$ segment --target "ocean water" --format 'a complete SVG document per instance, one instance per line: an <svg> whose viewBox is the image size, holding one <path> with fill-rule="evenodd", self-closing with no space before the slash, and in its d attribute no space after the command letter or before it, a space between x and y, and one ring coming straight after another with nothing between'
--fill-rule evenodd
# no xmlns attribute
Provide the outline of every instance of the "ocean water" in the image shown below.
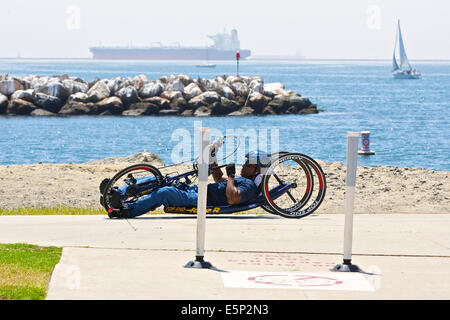
<svg viewBox="0 0 450 320"><path fill-rule="evenodd" d="M305 61L292 62L282 61L240 61L240 75L259 75L267 82L282 82L287 87L311 99L323 112L313 115L289 115L283 116L190 118L178 117L70 117L66 118L0 117L0 165L46 162L53 163L78 163L115 156L124 156L143 151L155 152L168 164L173 164L174 152L179 147L181 136L189 135L191 142L195 141L194 128L200 125L212 128L217 132L255 132L259 134L267 132L270 152L272 138L279 134L279 150L300 152L328 162L337 161L346 163L346 138L349 131L371 131L371 149L375 151L375 156L358 156L358 165L415 167L450 171L450 116L450 63L421 62L413 64L424 76L419 80L394 80L390 74L390 62L350 61L329 61L325 62ZM145 74L152 80L164 75L185 74L194 77L213 78L218 75L237 73L235 62L214 62L218 66L213 69L196 68L197 62L158 62L63 60L0 60L0 73L8 73L12 75L52 75L65 73L85 79L123 77ZM241 141L240 150L251 148L246 141ZM188 151L182 159L190 159ZM194 157L196 148L192 146L191 150Z"/></svg>

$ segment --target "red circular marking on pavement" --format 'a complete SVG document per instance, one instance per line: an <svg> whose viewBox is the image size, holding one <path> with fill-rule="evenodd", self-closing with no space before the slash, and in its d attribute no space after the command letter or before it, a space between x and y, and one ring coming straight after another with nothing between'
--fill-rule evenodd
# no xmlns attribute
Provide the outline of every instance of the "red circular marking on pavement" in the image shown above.
<svg viewBox="0 0 450 320"><path fill-rule="evenodd" d="M262 275L248 278L249 281L253 281L257 283L264 284L289 287L295 286L298 287L323 286L330 286L339 285L343 283L342 281L333 278L316 276L296 274L292 275Z"/></svg>

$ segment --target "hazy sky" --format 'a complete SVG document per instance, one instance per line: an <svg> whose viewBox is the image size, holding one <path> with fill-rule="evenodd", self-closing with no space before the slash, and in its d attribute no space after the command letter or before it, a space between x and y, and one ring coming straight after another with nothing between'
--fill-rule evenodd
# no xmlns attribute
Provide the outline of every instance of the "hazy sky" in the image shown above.
<svg viewBox="0 0 450 320"><path fill-rule="evenodd" d="M410 59L450 59L450 1L446 0L370 0L317 0L313 1L283 0L228 0L224 1L204 0L163 0L155 1L121 0L52 0L20 0L10 1L0 0L0 57L16 57L20 51L21 57L90 57L89 46L98 45L124 45L147 46L153 42L174 43L203 46L210 43L205 35L221 32L225 28L238 30L242 49L251 49L254 55L291 55L299 51L308 58L342 58L389 59L392 54L395 34L396 20L400 18L407 52Z"/></svg>

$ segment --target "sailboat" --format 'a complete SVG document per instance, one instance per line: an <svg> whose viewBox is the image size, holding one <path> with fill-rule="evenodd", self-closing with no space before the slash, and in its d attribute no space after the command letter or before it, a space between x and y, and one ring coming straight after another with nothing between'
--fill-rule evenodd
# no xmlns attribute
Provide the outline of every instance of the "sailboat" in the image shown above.
<svg viewBox="0 0 450 320"><path fill-rule="evenodd" d="M398 20L398 27L397 32L394 49L392 67L392 74L394 78L399 79L419 79L422 75L412 67L407 57L403 41L400 25L400 20ZM397 61L396 56L397 42L399 47L399 59L400 65Z"/></svg>
<svg viewBox="0 0 450 320"><path fill-rule="evenodd" d="M196 65L196 67L203 68L214 68L217 66L214 64L209 63L208 54L208 48L206 48L206 63L198 65Z"/></svg>

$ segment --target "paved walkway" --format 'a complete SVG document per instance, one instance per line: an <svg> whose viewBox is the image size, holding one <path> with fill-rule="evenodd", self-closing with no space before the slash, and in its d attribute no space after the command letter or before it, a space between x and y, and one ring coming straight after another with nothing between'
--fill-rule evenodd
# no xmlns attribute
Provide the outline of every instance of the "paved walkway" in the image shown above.
<svg viewBox="0 0 450 320"><path fill-rule="evenodd" d="M314 215L299 220L267 215L211 216L206 219L206 250L205 259L214 265L215 270L183 268L186 263L195 258L196 217L172 215L145 216L131 220L110 220L104 216L0 216L0 243L24 243L64 247L63 255L53 274L49 287L47 299L283 299L450 299L450 214L400 214L354 215L353 260L365 273L352 274L329 271L342 260L344 214Z"/></svg>

